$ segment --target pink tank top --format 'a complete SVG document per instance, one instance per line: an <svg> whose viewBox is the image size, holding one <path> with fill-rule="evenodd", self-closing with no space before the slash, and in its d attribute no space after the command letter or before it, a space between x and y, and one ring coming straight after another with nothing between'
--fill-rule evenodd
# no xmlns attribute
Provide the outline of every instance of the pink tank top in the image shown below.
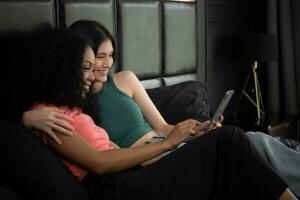
<svg viewBox="0 0 300 200"><path fill-rule="evenodd" d="M89 143L95 149L101 151L108 150L113 148L110 144L109 136L105 130L101 128L96 125L91 117L83 113L80 109L76 109L72 110L66 107L58 107L51 105L39 104L35 104L32 108L32 109L36 109L44 107L48 107L57 108L64 111L64 115L65 114L74 119L74 121L73 122L69 122L71 126L73 126L75 130L76 134L77 133ZM64 162L71 172L76 176L80 176L87 171L83 169L70 162L64 160Z"/></svg>

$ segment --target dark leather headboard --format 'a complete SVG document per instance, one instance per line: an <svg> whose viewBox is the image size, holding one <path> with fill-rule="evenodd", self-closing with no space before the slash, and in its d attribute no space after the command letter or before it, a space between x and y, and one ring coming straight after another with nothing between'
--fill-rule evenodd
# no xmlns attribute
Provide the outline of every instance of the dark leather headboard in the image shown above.
<svg viewBox="0 0 300 200"><path fill-rule="evenodd" d="M5 31L16 30L27 31L40 26L49 26L53 27L56 26L56 21L55 2L52 0L36 0L32 1L20 0L1 0L0 5L0 31Z"/></svg>
<svg viewBox="0 0 300 200"><path fill-rule="evenodd" d="M135 72L142 81L146 88L151 88L166 85L170 85L187 80L198 80L197 71L206 72L199 63L199 48L198 39L199 26L197 22L198 17L197 8L197 3L193 2L164 1L158 0L31 0L5 0L0 2L0 31L12 29L23 30L29 30L38 26L44 25L60 27L67 27L76 20L83 19L95 20L104 24L113 34L117 38L120 55L116 65L115 71L126 70L131 70Z"/></svg>

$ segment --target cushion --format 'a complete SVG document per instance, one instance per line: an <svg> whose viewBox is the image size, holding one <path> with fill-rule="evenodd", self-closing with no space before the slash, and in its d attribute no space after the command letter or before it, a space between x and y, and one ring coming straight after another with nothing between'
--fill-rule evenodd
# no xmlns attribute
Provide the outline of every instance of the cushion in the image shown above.
<svg viewBox="0 0 300 200"><path fill-rule="evenodd" d="M11 191L7 189L0 186L0 199L3 200L22 200L22 198L18 196L18 195Z"/></svg>
<svg viewBox="0 0 300 200"><path fill-rule="evenodd" d="M204 121L210 119L209 107L207 103L207 89L205 84L199 81L186 81L174 85L162 87L151 89L146 90L148 94L162 115L169 124L175 124L189 118L195 119L200 121Z"/></svg>
<svg viewBox="0 0 300 200"><path fill-rule="evenodd" d="M0 155L1 159L0 164L0 186L15 192L26 199L61 200L71 199L74 200L87 200L88 196L86 191L82 185L76 179L66 167L58 156L46 145L42 141L38 139L28 130L20 125L5 121L0 120Z"/></svg>

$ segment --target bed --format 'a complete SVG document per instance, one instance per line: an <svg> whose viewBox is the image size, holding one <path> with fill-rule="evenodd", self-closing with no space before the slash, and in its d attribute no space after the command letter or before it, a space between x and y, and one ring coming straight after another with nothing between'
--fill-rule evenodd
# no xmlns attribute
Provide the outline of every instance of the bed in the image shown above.
<svg viewBox="0 0 300 200"><path fill-rule="evenodd" d="M96 20L104 24L113 34L116 38L118 43L119 57L112 72L127 70L134 71L143 84L152 99L169 123L173 124L186 118L192 117L201 120L209 119L209 108L207 104L205 79L206 74L204 54L205 44L204 32L205 24L202 14L199 10L204 8L202 2L146 0L14 0L1 0L0 5L0 33L12 31L27 31L38 28L51 27L63 28L67 27L73 22L80 19ZM43 187L43 181L53 182L54 185L64 184L53 177L47 177L41 176L39 181L33 184L23 171L30 169L30 165L20 167L19 161L27 158L16 157L12 159L9 155L18 152L22 153L26 152L33 155L37 152L43 152L50 161L51 165L59 171L58 175L63 181L73 182L72 197L61 196L59 187L53 186L53 194L45 195L45 199L87 199L84 189L70 177L70 173L66 171L55 154L43 145L36 143L37 148L33 153L24 148L28 136L19 135L15 136L9 135L12 129L24 129L19 125L8 122L1 118L0 125L1 141L0 146L2 171L10 172L0 176L0 199L7 199L36 198L29 193ZM185 111L178 114L180 109L189 106ZM8 138L15 137L13 142ZM45 171L52 170L49 166ZM15 144L20 144L23 148L19 147Z"/></svg>

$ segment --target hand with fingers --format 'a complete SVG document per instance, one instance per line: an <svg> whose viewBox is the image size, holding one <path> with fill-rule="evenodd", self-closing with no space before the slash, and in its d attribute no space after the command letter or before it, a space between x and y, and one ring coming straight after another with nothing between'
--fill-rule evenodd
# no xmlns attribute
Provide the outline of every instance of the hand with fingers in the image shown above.
<svg viewBox="0 0 300 200"><path fill-rule="evenodd" d="M187 119L189 120L186 120L177 124L173 129L169 135L168 135L164 141L165 142L169 145L170 149L172 149L176 148L179 144L183 142L191 139L199 135L200 131L199 130L200 128L198 127L202 125L202 123L196 120L191 119Z"/></svg>
<svg viewBox="0 0 300 200"><path fill-rule="evenodd" d="M207 121L203 122L200 124L194 129L196 132L195 136L200 136L204 134L207 130L208 126L209 126L210 122L208 119Z"/></svg>
<svg viewBox="0 0 300 200"><path fill-rule="evenodd" d="M219 115L216 121L217 122L221 124L224 120L224 116L222 114L220 115Z"/></svg>
<svg viewBox="0 0 300 200"><path fill-rule="evenodd" d="M222 114L220 115L219 115L217 119L213 124L213 129L218 128L222 126L222 122L224 121L224 118Z"/></svg>
<svg viewBox="0 0 300 200"><path fill-rule="evenodd" d="M62 133L66 135L71 136L73 135L74 128L68 123L73 121L73 119L72 118L66 115L60 110L56 108L52 108L46 107L45 108L41 108L25 112L22 117L22 122L24 126L30 129L35 129L39 131L40 132L47 134L55 141L59 144L61 144L61 140L58 138L54 132L55 131Z"/></svg>
<svg viewBox="0 0 300 200"><path fill-rule="evenodd" d="M218 128L222 126L222 122L224 121L224 118L222 114L220 115L219 115L217 119L213 124L213 129Z"/></svg>
<svg viewBox="0 0 300 200"><path fill-rule="evenodd" d="M217 128L222 127L222 123L224 120L224 118L222 114L220 115L219 115L217 119L211 123L211 120L208 120L204 122L206 125L207 123L207 125L206 129L204 133L206 133L212 130Z"/></svg>

